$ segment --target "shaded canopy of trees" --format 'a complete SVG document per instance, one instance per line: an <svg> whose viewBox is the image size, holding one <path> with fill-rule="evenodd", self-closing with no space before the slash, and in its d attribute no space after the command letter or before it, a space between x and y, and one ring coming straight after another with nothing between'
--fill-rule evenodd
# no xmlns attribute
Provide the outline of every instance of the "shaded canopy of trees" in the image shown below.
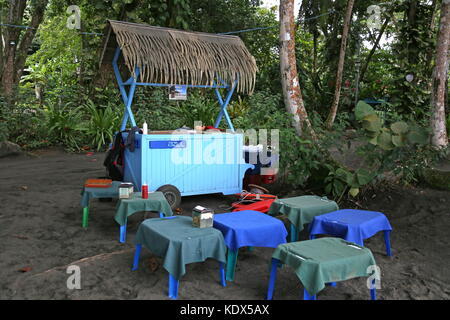
<svg viewBox="0 0 450 320"><path fill-rule="evenodd" d="M447 98L448 85L441 85L447 76L446 63L442 52L437 55L437 49L447 51L443 46L437 48L436 39L447 35L445 10L448 3L440 0L366 1L342 0L303 0L298 10L294 28L295 34L290 50L295 50L297 78L304 108L314 123L328 122L328 127L345 119L354 125L353 111L359 99L370 99L387 101L377 107L385 116L393 118L411 118L428 127L433 114L433 130L437 130L436 121L442 124L448 119ZM67 20L71 14L67 9L72 3L67 0L0 0L1 25L0 30L0 62L1 92L8 105L48 105L73 103L80 104L85 96L94 99L101 90L113 90L112 69L99 69L98 61L103 39L98 34L105 32L106 19L114 19L198 31L218 33L262 27L260 30L238 33L255 57L259 68L256 90L275 95L282 93L280 62L280 50L278 8L263 9L259 0L101 0L81 0L77 2L81 13L81 28L77 30L67 29ZM445 136L433 144L445 145L449 142ZM379 9L379 16L367 9L376 5ZM377 28L370 27L374 20L379 20ZM240 97L245 105L249 97ZM280 0L281 7L290 1Z"/></svg>

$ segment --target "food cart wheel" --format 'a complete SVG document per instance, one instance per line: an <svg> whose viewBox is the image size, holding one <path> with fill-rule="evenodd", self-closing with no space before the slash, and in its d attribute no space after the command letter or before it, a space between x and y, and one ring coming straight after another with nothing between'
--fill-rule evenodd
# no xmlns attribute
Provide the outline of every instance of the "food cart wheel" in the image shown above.
<svg viewBox="0 0 450 320"><path fill-rule="evenodd" d="M175 186L171 185L163 185L156 190L159 191L163 193L166 199L171 207L172 210L174 210L180 206L181 200L181 194L180 192Z"/></svg>

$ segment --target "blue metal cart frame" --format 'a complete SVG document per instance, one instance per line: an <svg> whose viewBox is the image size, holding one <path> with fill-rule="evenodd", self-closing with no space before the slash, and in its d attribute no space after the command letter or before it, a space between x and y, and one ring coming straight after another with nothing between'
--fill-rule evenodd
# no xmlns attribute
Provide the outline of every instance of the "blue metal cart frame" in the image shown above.
<svg viewBox="0 0 450 320"><path fill-rule="evenodd" d="M131 107L136 88L136 86L170 87L170 84L137 82L137 78L139 77L140 71L138 67L135 68L134 76L131 76L128 80L124 82L119 71L118 62L121 51L120 47L117 47L113 61L113 66L115 74L125 107L125 111L121 126L121 131L125 130L128 120L131 121L132 126L137 126L131 109ZM236 132L227 111L227 107L235 90L238 80L236 80L231 86L223 83L211 85L185 85L189 88L214 88L220 107L220 112L213 126L218 127L224 115L231 132ZM228 91L224 100L219 90L222 88ZM126 86L130 87L127 94Z"/></svg>
<svg viewBox="0 0 450 320"><path fill-rule="evenodd" d="M136 149L132 152L126 149L125 156L124 180L134 183L136 189L141 190L142 184L147 183L150 191L157 190L164 185L173 186L179 190L181 196L215 193L232 194L241 192L243 187L242 182L246 171L255 167L245 162L242 149L243 143L243 134L236 132L227 111L227 107L236 88L238 79L231 84L227 84L219 78L211 85L185 85L189 88L213 88L220 106L220 111L213 126L218 127L224 117L231 131L227 133L197 135L193 134L150 134L146 135L136 134L135 139ZM205 142L208 138L225 141L232 144L225 147L223 153L234 152L236 155L233 163L210 165L206 166L204 162L178 167L170 161L167 150L178 147L167 141L182 140L184 148L193 148L199 139L203 151L211 142ZM115 52L112 63L125 108L120 130L124 131L129 120L134 128L136 124L131 107L137 86L171 87L171 84L138 82L140 71L136 66L133 75L124 83L117 64L122 50L118 47ZM226 89L226 96L222 96L219 89ZM127 133L122 134L126 137Z"/></svg>

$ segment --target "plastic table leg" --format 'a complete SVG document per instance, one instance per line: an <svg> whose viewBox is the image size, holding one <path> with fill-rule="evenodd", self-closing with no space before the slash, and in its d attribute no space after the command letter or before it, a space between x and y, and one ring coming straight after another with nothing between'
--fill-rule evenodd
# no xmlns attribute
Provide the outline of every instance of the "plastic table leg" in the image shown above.
<svg viewBox="0 0 450 320"><path fill-rule="evenodd" d="M337 286L336 282L331 282L326 284L331 287L336 287Z"/></svg>
<svg viewBox="0 0 450 320"><path fill-rule="evenodd" d="M386 248L387 257L388 256L392 256L391 252L390 235L391 231L390 230L386 230L385 232L384 230L384 237Z"/></svg>
<svg viewBox="0 0 450 320"><path fill-rule="evenodd" d="M267 296L267 300L272 300L273 298L273 293L275 286L277 274L277 269L280 263L280 260L273 258L272 259L272 264L270 276L269 281Z"/></svg>
<svg viewBox="0 0 450 320"><path fill-rule="evenodd" d="M309 237L310 240L314 240L316 238L315 234L310 234Z"/></svg>
<svg viewBox="0 0 450 320"><path fill-rule="evenodd" d="M317 300L317 299L316 295L311 295L306 291L308 290L304 289L303 296L303 300Z"/></svg>
<svg viewBox="0 0 450 320"><path fill-rule="evenodd" d="M160 218L164 218L165 216L163 212L160 212L159 215Z"/></svg>
<svg viewBox="0 0 450 320"><path fill-rule="evenodd" d="M234 251L230 249L228 249L227 261L226 270L226 280L229 281L234 281L235 271L237 260L238 253L238 249L237 249Z"/></svg>
<svg viewBox="0 0 450 320"><path fill-rule="evenodd" d="M142 245L140 244L136 244L135 254L134 257L132 271L134 271L138 269L140 256Z"/></svg>
<svg viewBox="0 0 450 320"><path fill-rule="evenodd" d="M291 242L295 242L298 241L298 232L296 226L291 223L291 232L290 239L291 237Z"/></svg>
<svg viewBox="0 0 450 320"><path fill-rule="evenodd" d="M126 230L127 224L126 224L122 226L120 226L120 237L119 241L122 243L125 243L126 241Z"/></svg>
<svg viewBox="0 0 450 320"><path fill-rule="evenodd" d="M372 283L372 287L370 289L371 300L377 300L376 295L376 291L375 280L373 280Z"/></svg>
<svg viewBox="0 0 450 320"><path fill-rule="evenodd" d="M225 276L224 263L220 262L219 263L219 267L220 275L221 285L224 287L226 287L226 281Z"/></svg>
<svg viewBox="0 0 450 320"><path fill-rule="evenodd" d="M90 207L84 207L83 210L82 226L83 228L87 228L88 224L89 208Z"/></svg>
<svg viewBox="0 0 450 320"><path fill-rule="evenodd" d="M177 299L178 295L178 293L179 281L176 279L170 274L169 275L169 295L168 293L169 298L173 299Z"/></svg>

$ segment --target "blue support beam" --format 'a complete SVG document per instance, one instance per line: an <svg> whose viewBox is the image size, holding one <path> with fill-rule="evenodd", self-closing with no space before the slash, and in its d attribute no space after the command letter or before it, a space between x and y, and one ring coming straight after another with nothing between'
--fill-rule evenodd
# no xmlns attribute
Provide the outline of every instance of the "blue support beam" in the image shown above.
<svg viewBox="0 0 450 320"><path fill-rule="evenodd" d="M224 101L217 87L215 88L215 92L221 108L220 112L215 122L214 127L218 127L221 121L224 115L228 124L228 125L232 132L236 131L235 130L227 111L227 107L229 103L237 85L238 80L235 80L235 81L232 86L229 90Z"/></svg>
<svg viewBox="0 0 450 320"><path fill-rule="evenodd" d="M121 131L125 130L129 118L133 127L137 125L136 124L133 114L131 110L131 106L134 95L136 84L136 79L139 74L139 70L137 67L135 73L135 77L131 77L127 82L131 81L131 85L128 95L125 89L125 85L120 74L118 66L118 61L121 51L119 47L116 50L113 61L113 67L115 74L125 107L125 110L121 126Z"/></svg>

